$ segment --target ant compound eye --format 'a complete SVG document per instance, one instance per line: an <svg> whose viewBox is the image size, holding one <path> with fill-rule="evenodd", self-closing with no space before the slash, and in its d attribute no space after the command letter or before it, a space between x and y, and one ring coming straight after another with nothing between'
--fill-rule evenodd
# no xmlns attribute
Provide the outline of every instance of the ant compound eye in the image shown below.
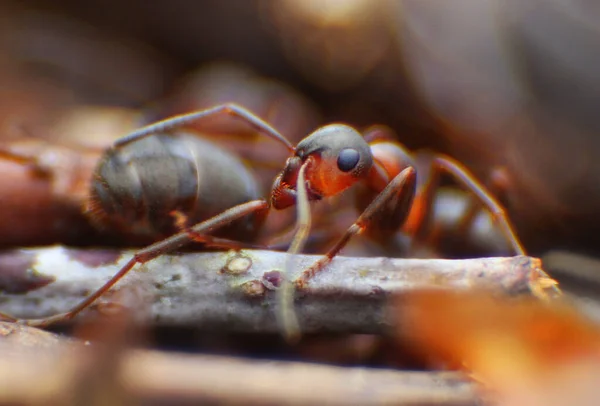
<svg viewBox="0 0 600 406"><path fill-rule="evenodd" d="M348 172L354 169L358 163L360 159L360 155L358 151L352 148L347 148L342 150L341 150L338 156L337 164L339 169L344 172Z"/></svg>

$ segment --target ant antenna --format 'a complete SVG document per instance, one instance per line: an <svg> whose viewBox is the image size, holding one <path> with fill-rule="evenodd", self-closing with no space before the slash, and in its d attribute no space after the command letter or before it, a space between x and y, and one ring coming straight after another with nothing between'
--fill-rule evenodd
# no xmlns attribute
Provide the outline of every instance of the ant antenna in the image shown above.
<svg viewBox="0 0 600 406"><path fill-rule="evenodd" d="M311 159L308 159L301 167L298 174L296 190L297 223L295 235L288 250L288 256L283 274L282 282L277 292L277 298L279 322L285 336L288 342L296 342L300 336L300 329L297 317L294 310L294 302L293 304L295 286L290 279L290 273L298 253L303 249L307 240L311 225L311 218L309 201L305 183L305 171Z"/></svg>

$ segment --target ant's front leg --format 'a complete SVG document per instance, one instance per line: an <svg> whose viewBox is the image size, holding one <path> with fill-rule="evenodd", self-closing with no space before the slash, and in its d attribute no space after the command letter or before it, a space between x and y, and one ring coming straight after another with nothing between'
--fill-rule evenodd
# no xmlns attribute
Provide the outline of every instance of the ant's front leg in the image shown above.
<svg viewBox="0 0 600 406"><path fill-rule="evenodd" d="M387 216L391 214L397 216L396 220L401 223L405 220L412 204L415 193L416 181L416 170L412 167L408 167L398 174L375 198L367 207L331 249L320 259L308 268L303 271L299 278L295 281L295 285L300 289L304 287L308 281L332 261L335 256L343 249L352 237L361 233L374 223L377 224L384 220L381 216Z"/></svg>

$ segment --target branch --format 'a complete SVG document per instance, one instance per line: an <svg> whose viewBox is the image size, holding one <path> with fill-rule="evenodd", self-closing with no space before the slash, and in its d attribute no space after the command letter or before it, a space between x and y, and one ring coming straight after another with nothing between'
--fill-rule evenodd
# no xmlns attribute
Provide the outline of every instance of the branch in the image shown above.
<svg viewBox="0 0 600 406"><path fill-rule="evenodd" d="M74 340L67 340L33 328L0 323L0 351L5 355L0 366L0 381L3 389L0 393L0 404L46 404L50 402L70 405L81 404L104 404L173 403L196 404L200 403L242 405L254 404L269 405L304 405L308 404L357 405L395 404L408 405L464 405L477 404L476 389L462 374L451 372L411 372L383 369L337 367L296 362L251 360L230 357L172 353L155 351L133 350L119 344L96 343L85 346ZM119 340L121 333L117 333L113 339Z"/></svg>
<svg viewBox="0 0 600 406"><path fill-rule="evenodd" d="M528 292L532 281L541 276L540 260L528 257L490 258L459 260L367 258L336 257L329 267L314 278L305 290L296 293L296 309L303 332L328 331L366 333L381 333L387 325L384 303L387 296L422 288L486 288L509 294ZM125 288L132 289L148 303L148 314L157 325L188 325L224 331L278 332L275 316L275 294L287 253L244 250L240 252L187 253L182 255L162 256L140 267L146 272L131 271L112 292ZM65 311L75 305L109 278L130 258L131 252L54 248L13 251L0 254L0 265L4 256L12 256L11 266L20 269L0 269L1 273L53 281L46 284L32 283L26 293L1 295L0 311L23 318L40 317ZM319 256L299 255L292 276L297 277L303 269L313 263ZM111 292L102 299L114 303L116 299ZM112 306L95 306L94 311L106 309ZM21 254L27 260L13 260ZM16 284L23 287L23 281L16 280ZM5 286L4 291L10 291L10 286Z"/></svg>

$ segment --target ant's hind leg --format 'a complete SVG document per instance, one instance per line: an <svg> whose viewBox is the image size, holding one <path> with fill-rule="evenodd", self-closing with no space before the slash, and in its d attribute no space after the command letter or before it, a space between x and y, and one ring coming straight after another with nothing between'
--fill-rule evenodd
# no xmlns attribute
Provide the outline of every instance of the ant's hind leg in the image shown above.
<svg viewBox="0 0 600 406"><path fill-rule="evenodd" d="M489 210L494 220L498 225L513 249L516 255L525 255L525 251L516 233L513 225L506 214L505 210L484 185L479 182L465 167L458 162L446 156L441 155L434 157L433 164L433 171L443 171L449 174L465 188L474 194L481 204Z"/></svg>
<svg viewBox="0 0 600 406"><path fill-rule="evenodd" d="M38 319L20 319L4 314L0 313L0 318L29 326L42 327L56 323L70 320L87 308L110 289L132 269L135 265L145 263L164 254L171 252L190 242L190 236L187 229L170 237L137 251L129 261L110 279L102 286L76 306L67 312L56 315ZM268 202L264 200L256 200L238 205L219 214L190 228L194 234L202 235L210 230L213 231L230 223L254 212L268 209Z"/></svg>

